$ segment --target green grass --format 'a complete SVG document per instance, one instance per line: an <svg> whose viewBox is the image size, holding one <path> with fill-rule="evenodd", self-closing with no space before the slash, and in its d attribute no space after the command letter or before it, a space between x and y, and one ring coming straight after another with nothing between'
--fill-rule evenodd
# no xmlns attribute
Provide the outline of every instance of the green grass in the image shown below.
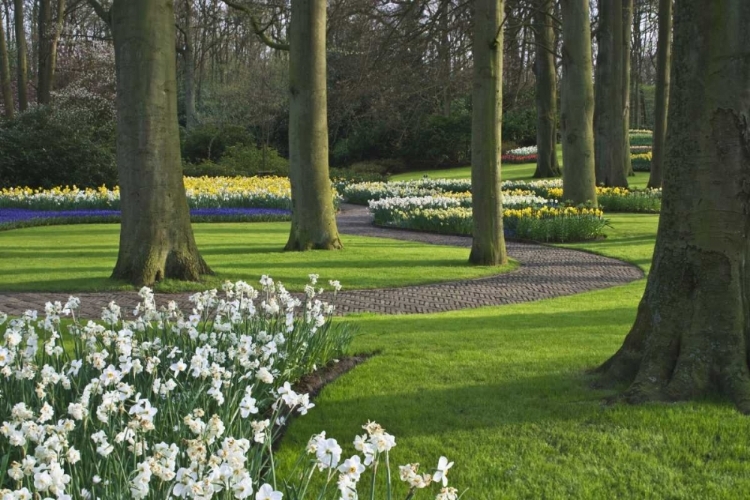
<svg viewBox="0 0 750 500"><path fill-rule="evenodd" d="M418 171L395 175L389 179L393 181L412 180L420 179L426 176L432 178L467 179L471 177L471 167L468 166L450 169ZM536 163L530 163L526 164L514 164L502 165L502 180L532 180L536 167ZM649 172L636 172L634 177L629 177L628 180L630 187L637 188L645 188L648 182ZM557 150L558 160L562 166L562 152L559 144Z"/></svg>
<svg viewBox="0 0 750 500"><path fill-rule="evenodd" d="M398 445L391 456L392 463L420 462L427 469L434 467L441 454L456 462L449 478L458 489L469 488L466 499L528 498L533 499L672 498L744 498L750 485L750 424L726 402L705 401L677 404L605 405L602 400L613 393L591 389L585 370L602 362L620 346L632 323L645 280L626 286L533 303L440 314L389 317L368 315L349 318L362 332L355 342L355 351L379 353L323 390L309 415L294 421L284 441L279 459L287 466L312 433L324 430L345 444L345 456L352 452L351 440L369 418L377 421L396 436ZM657 223L656 215L614 214L608 240L571 246L622 258L648 269ZM406 496L402 488L394 498Z"/></svg>
<svg viewBox="0 0 750 500"><path fill-rule="evenodd" d="M170 292L218 287L226 279L243 279L255 286L261 275L266 274L283 283L291 290L301 290L308 281L308 274L317 273L325 285L329 279L339 280L346 289L394 287L485 276L516 268L515 262L501 269L469 266L467 249L376 238L341 236L346 249L340 251L282 252L289 230L289 223L213 223L193 225L197 242L202 254L217 275L197 284L172 281L163 282L156 287L157 291ZM92 291L129 289L128 285L108 279L116 260L119 229L117 223L27 228L0 232L0 291Z"/></svg>

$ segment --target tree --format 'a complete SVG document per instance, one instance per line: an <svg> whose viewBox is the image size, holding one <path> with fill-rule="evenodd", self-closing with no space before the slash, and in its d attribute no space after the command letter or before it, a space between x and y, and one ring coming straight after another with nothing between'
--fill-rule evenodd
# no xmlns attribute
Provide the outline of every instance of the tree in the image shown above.
<svg viewBox="0 0 750 500"><path fill-rule="evenodd" d="M290 177L292 192L292 221L289 239L286 245L286 250L333 249L342 249L337 227L329 173L328 150L326 51L326 0L293 0L292 7L289 54L290 74L289 89L290 93L289 116Z"/></svg>
<svg viewBox="0 0 750 500"><path fill-rule="evenodd" d="M472 173L473 239L469 263L480 265L500 265L508 262L503 231L502 210L501 173L502 71L503 34L502 30L503 0L474 0L474 39L473 43L474 81L472 103Z"/></svg>
<svg viewBox="0 0 750 500"><path fill-rule="evenodd" d="M8 53L6 42L6 38L3 26L2 20L0 17L0 90L2 94L4 113L5 117L13 120L14 114L14 104L11 83L10 69Z"/></svg>
<svg viewBox="0 0 750 500"><path fill-rule="evenodd" d="M183 79L186 129L191 130L197 125L197 121L195 87L195 59L193 39L193 0L184 0L184 7L185 23L181 28L184 38L184 43L180 50L183 62Z"/></svg>
<svg viewBox="0 0 750 500"><path fill-rule="evenodd" d="M563 41L562 51L561 118L563 161L563 198L578 204L590 202L596 205L596 186L594 156L593 113L594 103L594 91L591 79L592 69L592 57L590 31L590 17L588 0L561 0Z"/></svg>
<svg viewBox="0 0 750 500"><path fill-rule="evenodd" d="M19 109L22 112L28 108L28 95L27 91L28 85L28 75L27 54L26 37L24 19L24 0L14 0L14 12L17 59L17 78Z"/></svg>
<svg viewBox="0 0 750 500"><path fill-rule="evenodd" d="M54 24L52 14L53 7L52 0L40 0L39 4L38 25L39 40L37 102L41 104L49 104L51 99L51 92L53 88L57 61L57 47L64 22L65 8L65 0L55 0L55 10L56 16Z"/></svg>
<svg viewBox="0 0 750 500"><path fill-rule="evenodd" d="M743 413L750 413L750 369L748 365L750 321L748 298L750 291L750 197L748 191L750 184L750 94L748 90L750 31L750 5L744 0L678 0L675 4L672 79L674 83L669 113L662 208L651 270L634 324L619 351L598 369L605 380L630 383L623 397L633 403L651 400L682 400L720 393L730 398Z"/></svg>
<svg viewBox="0 0 750 500"><path fill-rule="evenodd" d="M664 162L664 154L666 143L667 121L667 112L669 100L670 84L670 67L672 20L672 0L659 0L658 20L657 65L655 102L655 118L651 170L648 183L648 188L659 188L662 184L662 174Z"/></svg>
<svg viewBox="0 0 750 500"><path fill-rule="evenodd" d="M561 173L557 158L556 146L557 140L557 84L555 45L553 22L554 0L536 0L534 15L534 33L536 41L536 56L535 63L536 85L537 135L537 164L534 178L558 177Z"/></svg>
<svg viewBox="0 0 750 500"><path fill-rule="evenodd" d="M174 6L172 0L115 0L108 11L96 0L87 0L110 26L115 48L117 99L117 160L121 200L121 228L118 258L112 277L125 280L137 285L150 285L163 279L196 280L211 271L198 252L190 222L190 215L182 176L177 115Z"/></svg>
<svg viewBox="0 0 750 500"><path fill-rule="evenodd" d="M630 143L629 126L630 122L631 90L631 45L633 14L633 0L623 0L622 13L623 17L622 26L622 33L620 41L622 45L622 76L623 80L622 84L623 100L623 130L624 168L626 176L631 176L635 175L633 169L630 154Z"/></svg>
<svg viewBox="0 0 750 500"><path fill-rule="evenodd" d="M623 121L624 116L623 65L623 4L621 0L599 0L599 26L597 31L598 51L596 63L595 100L594 119L596 182L608 186L628 187L625 156L630 154L625 150L624 137L628 127Z"/></svg>

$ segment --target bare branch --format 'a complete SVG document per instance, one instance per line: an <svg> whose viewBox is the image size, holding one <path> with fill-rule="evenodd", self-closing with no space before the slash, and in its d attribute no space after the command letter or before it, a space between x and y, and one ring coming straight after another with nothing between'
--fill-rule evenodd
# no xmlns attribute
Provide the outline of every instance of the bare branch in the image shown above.
<svg viewBox="0 0 750 500"><path fill-rule="evenodd" d="M262 29L257 18L248 6L234 2L233 0L222 0L227 6L241 11L245 13L249 16L252 28L254 32L264 44L273 49L287 51L289 50L289 44L284 42L277 42L270 38L266 33L268 26Z"/></svg>

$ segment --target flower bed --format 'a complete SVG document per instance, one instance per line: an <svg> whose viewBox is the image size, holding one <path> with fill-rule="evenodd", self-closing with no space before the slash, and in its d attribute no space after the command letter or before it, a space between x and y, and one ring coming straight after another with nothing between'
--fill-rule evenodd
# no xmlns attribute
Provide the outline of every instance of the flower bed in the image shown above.
<svg viewBox="0 0 750 500"><path fill-rule="evenodd" d="M186 177L184 181L190 208L272 208L289 209L291 205L291 190L288 178L282 177L204 177L196 178ZM103 186L97 189L79 189L74 186L42 190L21 187L0 190L0 208L22 208L34 210L88 210L92 209L115 210L119 209L120 194L119 188L109 189Z"/></svg>
<svg viewBox="0 0 750 500"><path fill-rule="evenodd" d="M652 154L649 150L649 152L635 154L631 154L631 158L632 166L634 171L639 171L648 172L651 170Z"/></svg>
<svg viewBox="0 0 750 500"><path fill-rule="evenodd" d="M633 189L596 187L598 206L607 212L658 213L661 208L661 189ZM553 180L551 181L533 181L528 183L518 182L513 185L519 189L527 189L539 195L559 202L563 202L562 180Z"/></svg>
<svg viewBox="0 0 750 500"><path fill-rule="evenodd" d="M653 142L653 132L649 130L629 130L629 138L631 147L634 146L652 146Z"/></svg>
<svg viewBox="0 0 750 500"><path fill-rule="evenodd" d="M537 155L538 149L536 145L533 146L521 147L513 149L507 151L506 154L510 155L521 156Z"/></svg>
<svg viewBox="0 0 750 500"><path fill-rule="evenodd" d="M582 207L562 207L553 202L537 196L527 195L516 197L511 195L504 197L503 210L503 223L506 236L518 239L549 242L580 241L602 237L606 223L601 210ZM434 198L423 199L388 199L370 203L370 211L376 225L436 233L470 236L473 229L472 208L464 204L452 204L442 200L438 203L433 203Z"/></svg>
<svg viewBox="0 0 750 500"><path fill-rule="evenodd" d="M45 225L76 224L85 223L120 223L120 211L95 209L85 210L35 210L11 208L0 208L0 230ZM290 220L290 211L285 209L265 208L195 208L190 210L192 222L260 222L281 221Z"/></svg>
<svg viewBox="0 0 750 500"><path fill-rule="evenodd" d="M537 159L537 155L522 155L506 154L501 156L501 162L504 164L519 164L536 163Z"/></svg>
<svg viewBox="0 0 750 500"><path fill-rule="evenodd" d="M424 196L448 193L464 193L471 190L471 181L464 179L421 179L410 181L384 182L370 182L349 184L342 190L341 195L345 202L367 206L369 201L386 198Z"/></svg>
<svg viewBox="0 0 750 500"><path fill-rule="evenodd" d="M0 326L7 323L0 349L0 498L113 499L163 499L167 498L224 499L303 499L316 472L324 486L309 498L333 498L326 490L340 498L356 498L357 483L368 474L375 495L377 466L387 478L387 490L391 491L389 454L397 442L376 423L368 422L364 434L356 437L353 444L358 453L342 462L342 447L322 433L310 438L301 467L287 478L277 478L273 457L273 444L288 418L306 414L314 406L308 394L296 392L290 382L337 359L348 349L352 336L348 325L332 323L332 306L318 299L314 274L303 301L291 295L264 275L259 292L243 282L225 283L223 295L214 290L192 295L193 313L182 313L174 303L157 309L152 291L143 287L133 320L124 320L121 309L113 302L103 310L101 322L81 322L78 318L79 300L72 297L65 303L46 303L44 319L33 310L11 321L0 312ZM400 466L400 476L409 494L433 484L443 485L437 499L457 500L457 490L447 486L447 474L453 463L442 456L433 474L419 474L417 464Z"/></svg>

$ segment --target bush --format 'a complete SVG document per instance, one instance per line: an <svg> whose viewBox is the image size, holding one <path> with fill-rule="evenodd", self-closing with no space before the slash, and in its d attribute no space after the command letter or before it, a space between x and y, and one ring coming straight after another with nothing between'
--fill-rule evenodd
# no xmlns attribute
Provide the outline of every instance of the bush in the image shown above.
<svg viewBox="0 0 750 500"><path fill-rule="evenodd" d="M243 127L234 125L228 125L218 126L209 124L200 126L184 133L182 148L182 155L184 160L190 163L198 164L205 160L216 162L222 158L229 147L240 145L245 146L254 145L254 136Z"/></svg>
<svg viewBox="0 0 750 500"><path fill-rule="evenodd" d="M271 148L257 148L253 145L237 145L228 147L222 158L217 162L205 159L196 164L184 164L184 175L191 177L226 177L243 176L250 177L260 175L288 176L289 169L288 160L280 156L277 151Z"/></svg>
<svg viewBox="0 0 750 500"><path fill-rule="evenodd" d="M46 188L61 185L76 185L82 187L94 187L106 184L113 187L117 182L117 172L115 159L114 120L114 110L110 110L93 96L73 101L66 101L62 107L37 107L19 115L13 120L0 124L0 187L9 187L17 185Z"/></svg>
<svg viewBox="0 0 750 500"><path fill-rule="evenodd" d="M437 115L429 116L424 125L418 130L413 138L403 148L403 156L411 165L418 166L440 167L464 165L470 162L471 154L471 114L465 111L447 116Z"/></svg>
<svg viewBox="0 0 750 500"><path fill-rule="evenodd" d="M505 111L502 118L502 139L505 141L511 141L521 145L532 145L536 144L536 109L531 107Z"/></svg>

